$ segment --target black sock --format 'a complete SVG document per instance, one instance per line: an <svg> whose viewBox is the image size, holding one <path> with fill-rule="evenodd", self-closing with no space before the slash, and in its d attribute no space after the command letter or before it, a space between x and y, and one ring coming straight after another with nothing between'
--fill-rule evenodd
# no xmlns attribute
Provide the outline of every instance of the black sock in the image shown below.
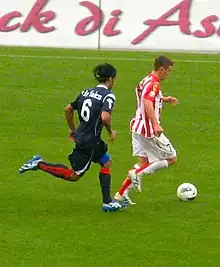
<svg viewBox="0 0 220 267"><path fill-rule="evenodd" d="M102 194L103 202L103 203L107 204L111 202L112 200L110 193L111 187L111 174L105 174L101 172L99 174L100 185Z"/></svg>

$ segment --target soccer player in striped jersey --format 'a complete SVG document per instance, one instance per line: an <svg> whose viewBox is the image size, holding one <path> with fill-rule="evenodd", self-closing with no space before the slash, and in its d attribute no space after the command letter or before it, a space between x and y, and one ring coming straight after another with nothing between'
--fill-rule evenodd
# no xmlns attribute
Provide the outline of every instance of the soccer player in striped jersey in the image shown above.
<svg viewBox="0 0 220 267"><path fill-rule="evenodd" d="M130 127L132 134L132 141L133 155L139 158L138 163L129 171L127 176L115 196L118 200L123 198L130 204L136 204L130 200L128 193L133 186L139 192L141 192L141 179L144 174L149 175L160 169L166 168L177 162L176 151L166 136L163 134L164 130L160 123L160 116L163 103L169 103L173 105L179 104L177 98L169 96L164 97L161 90L160 82L167 78L173 66L173 62L165 56L158 56L154 61L154 68L152 72L140 82L136 88L137 105L136 116L131 120Z"/></svg>
<svg viewBox="0 0 220 267"><path fill-rule="evenodd" d="M103 203L102 206L103 211L116 211L122 209L123 205L112 199L110 194L111 182L111 172L110 167L111 163L111 159L107 152L108 150L107 144L101 139L101 133L104 126L108 132L110 140L114 140L116 137L116 132L112 129L111 120L111 115L115 102L116 98L114 94L111 90L115 84L117 70L111 65L106 63L98 65L94 68L93 73L95 78L99 84L94 87L88 88L81 92L73 102L66 106L65 111L66 120L70 130L70 137L75 141L75 146L72 152L68 157L71 165L71 169L64 165L45 162L39 155L28 161L27 163L23 164L19 170L22 173L32 170L40 170L48 173L58 178L73 182L79 180L89 169L92 162L100 164L100 168L99 177ZM77 128L74 122L74 113L78 112L79 122L80 122Z"/></svg>

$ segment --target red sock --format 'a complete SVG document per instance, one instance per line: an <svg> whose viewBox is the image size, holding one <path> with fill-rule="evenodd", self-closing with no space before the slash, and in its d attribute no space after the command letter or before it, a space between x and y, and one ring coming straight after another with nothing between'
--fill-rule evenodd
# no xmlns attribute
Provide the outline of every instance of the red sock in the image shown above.
<svg viewBox="0 0 220 267"><path fill-rule="evenodd" d="M66 180L71 180L71 177L73 173L73 170L68 168L68 167L60 165L61 164L49 164L44 162L40 162L38 166L38 168L45 172L52 174L54 176L59 177L57 178L62 178Z"/></svg>
<svg viewBox="0 0 220 267"><path fill-rule="evenodd" d="M132 182L130 178L128 177L126 177L122 185L118 191L121 196L123 196L124 191L129 187Z"/></svg>
<svg viewBox="0 0 220 267"><path fill-rule="evenodd" d="M152 163L147 163L147 164L140 168L136 170L136 174L138 174L142 173L145 168L149 167Z"/></svg>
<svg viewBox="0 0 220 267"><path fill-rule="evenodd" d="M111 174L111 169L110 168L106 168L102 167L100 170L100 173L105 174Z"/></svg>

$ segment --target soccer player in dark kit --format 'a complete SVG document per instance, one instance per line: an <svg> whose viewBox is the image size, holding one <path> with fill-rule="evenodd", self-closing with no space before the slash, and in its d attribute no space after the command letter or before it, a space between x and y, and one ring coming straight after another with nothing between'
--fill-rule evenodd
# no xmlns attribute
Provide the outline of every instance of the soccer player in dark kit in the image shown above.
<svg viewBox="0 0 220 267"><path fill-rule="evenodd" d="M116 99L114 94L111 90L114 86L115 83L117 70L111 65L106 63L96 66L93 70L93 75L99 84L96 86L82 91L72 103L66 106L65 111L66 120L70 129L70 137L75 141L75 147L72 152L68 157L72 168L68 168L66 165L48 163L43 160L40 155L35 156L25 164L20 167L19 172L22 173L32 170L40 170L49 173L55 177L74 182L80 179L86 172L89 169L92 162L100 164L99 178L103 201L102 208L103 211L117 211L123 208L124 205L111 198L110 192L111 184L111 173L110 169L111 161L109 154L107 153L108 149L107 145L101 138L103 126L105 127L109 135L109 139L113 141L116 137L116 131L112 130L111 119L111 114ZM74 121L74 114L75 110L78 114L79 120L79 126L76 128Z"/></svg>

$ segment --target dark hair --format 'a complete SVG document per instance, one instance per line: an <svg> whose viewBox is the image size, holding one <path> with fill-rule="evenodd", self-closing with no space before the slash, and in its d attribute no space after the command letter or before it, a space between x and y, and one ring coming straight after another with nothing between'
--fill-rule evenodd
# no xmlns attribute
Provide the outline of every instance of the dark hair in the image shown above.
<svg viewBox="0 0 220 267"><path fill-rule="evenodd" d="M105 64L100 64L94 67L93 72L93 74L95 78L98 82L106 82L110 77L115 78L117 73L117 71L115 67L107 63L103 63Z"/></svg>
<svg viewBox="0 0 220 267"><path fill-rule="evenodd" d="M154 63L154 70L156 70L156 72L159 68L164 67L166 70L169 66L173 66L174 63L168 58L164 56L159 56L155 58Z"/></svg>

